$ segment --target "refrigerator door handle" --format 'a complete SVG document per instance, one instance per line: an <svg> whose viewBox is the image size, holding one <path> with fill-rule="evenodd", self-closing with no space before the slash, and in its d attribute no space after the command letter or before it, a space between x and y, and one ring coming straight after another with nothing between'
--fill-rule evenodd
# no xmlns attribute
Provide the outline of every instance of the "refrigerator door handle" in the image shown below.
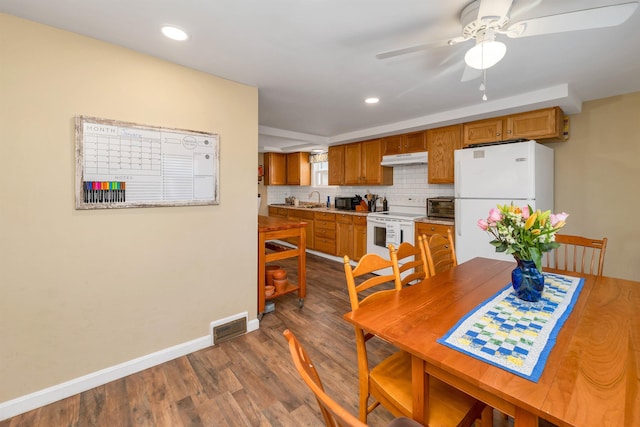
<svg viewBox="0 0 640 427"><path fill-rule="evenodd" d="M455 214L455 219L454 223L455 227L455 233L458 237L462 236L462 232L463 216L462 209L459 209L459 205L458 201L456 201Z"/></svg>
<svg viewBox="0 0 640 427"><path fill-rule="evenodd" d="M457 161L454 167L454 183L455 195L456 197L460 197L460 190L461 186L460 177L460 161Z"/></svg>

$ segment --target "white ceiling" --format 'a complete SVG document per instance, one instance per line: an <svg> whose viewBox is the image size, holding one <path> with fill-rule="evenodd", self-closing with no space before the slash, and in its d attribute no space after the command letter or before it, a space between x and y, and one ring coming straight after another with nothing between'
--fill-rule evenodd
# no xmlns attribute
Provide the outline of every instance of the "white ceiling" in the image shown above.
<svg viewBox="0 0 640 427"><path fill-rule="evenodd" d="M376 53L436 41L444 41L461 34L460 12L471 0L66 0L0 0L0 11L102 40L228 79L259 88L260 151L296 151L415 129L421 129L559 104L569 114L580 112L581 102L640 90L640 11L620 26L516 39L498 36L507 46L506 58L487 71L487 100L482 102L478 79L461 82L464 54L473 44L473 40L454 46L436 45L431 49L383 60L376 59ZM570 11L626 2L631 0L514 0L512 21ZM185 42L170 41L161 35L160 26L171 23L186 30L192 38ZM363 100L371 95L382 99L378 105L365 105ZM515 17L515 11L528 3L536 7Z"/></svg>

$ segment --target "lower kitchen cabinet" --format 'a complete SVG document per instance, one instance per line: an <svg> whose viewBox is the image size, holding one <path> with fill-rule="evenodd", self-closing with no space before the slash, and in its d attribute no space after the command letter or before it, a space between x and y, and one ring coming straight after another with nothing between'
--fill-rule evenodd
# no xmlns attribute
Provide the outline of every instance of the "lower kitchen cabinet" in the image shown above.
<svg viewBox="0 0 640 427"><path fill-rule="evenodd" d="M268 216L286 218L288 218L288 209L273 206L269 206L268 209Z"/></svg>
<svg viewBox="0 0 640 427"><path fill-rule="evenodd" d="M336 218L337 238L337 256L342 257L346 254L350 259L358 261L366 252L367 248L366 234L367 232L366 224L367 224L366 216L342 214L338 214Z"/></svg>
<svg viewBox="0 0 640 427"><path fill-rule="evenodd" d="M354 216L353 223L353 240L354 244L353 251L353 255L352 259L358 260L367 253L367 220L366 216Z"/></svg>
<svg viewBox="0 0 640 427"><path fill-rule="evenodd" d="M306 210L294 209L288 209L288 218L295 220L303 221L307 223L306 228L306 249L314 249L314 212Z"/></svg>
<svg viewBox="0 0 640 427"><path fill-rule="evenodd" d="M340 257L346 255L352 258L353 250L353 215L345 214L337 214L336 217L337 241L337 246L336 255Z"/></svg>
<svg viewBox="0 0 640 427"><path fill-rule="evenodd" d="M418 245L418 236L425 235L429 238L435 234L439 234L447 237L447 229L450 229L453 237L455 238L454 227L453 225L449 225L436 223L422 222L415 222L415 244Z"/></svg>
<svg viewBox="0 0 640 427"><path fill-rule="evenodd" d="M315 250L329 254L336 255L336 214L324 212L314 212L314 244Z"/></svg>

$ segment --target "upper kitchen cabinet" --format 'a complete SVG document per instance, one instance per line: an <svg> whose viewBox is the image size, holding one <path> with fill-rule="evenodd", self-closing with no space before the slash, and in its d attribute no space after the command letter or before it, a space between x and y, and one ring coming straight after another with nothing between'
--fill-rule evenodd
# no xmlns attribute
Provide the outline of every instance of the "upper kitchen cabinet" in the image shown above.
<svg viewBox="0 0 640 427"><path fill-rule="evenodd" d="M299 152L294 153L264 153L264 163L265 185L298 185L305 186L310 185L310 174L309 153Z"/></svg>
<svg viewBox="0 0 640 427"><path fill-rule="evenodd" d="M428 162L428 182L437 184L450 183L454 183L454 150L461 148L462 144L462 139L463 125L460 124L427 130Z"/></svg>
<svg viewBox="0 0 640 427"><path fill-rule="evenodd" d="M564 114L558 106L534 111L465 123L463 133L463 146L483 143L522 138L529 139L553 141L563 140L563 126Z"/></svg>
<svg viewBox="0 0 640 427"><path fill-rule="evenodd" d="M330 146L328 149L328 185L343 185L345 180L345 168L344 164L345 160L345 145L341 145L337 146Z"/></svg>
<svg viewBox="0 0 640 427"><path fill-rule="evenodd" d="M265 185L287 185L287 155L283 153L264 153L264 167Z"/></svg>
<svg viewBox="0 0 640 427"><path fill-rule="evenodd" d="M393 172L392 168L381 166L382 156L382 147L383 143L382 139L377 139L345 145L344 162L344 184L349 185L393 185Z"/></svg>
<svg viewBox="0 0 640 427"><path fill-rule="evenodd" d="M427 151L427 139L425 131L419 131L405 134L389 136L383 138L383 155L390 155L406 153L422 152Z"/></svg>
<svg viewBox="0 0 640 427"><path fill-rule="evenodd" d="M311 183L311 176L309 158L309 152L296 152L287 154L287 184L292 185L309 186Z"/></svg>

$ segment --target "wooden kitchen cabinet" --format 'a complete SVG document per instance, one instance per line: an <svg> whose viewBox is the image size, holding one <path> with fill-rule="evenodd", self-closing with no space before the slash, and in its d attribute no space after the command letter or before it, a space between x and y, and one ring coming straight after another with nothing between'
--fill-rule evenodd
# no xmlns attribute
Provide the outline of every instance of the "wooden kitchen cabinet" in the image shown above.
<svg viewBox="0 0 640 427"><path fill-rule="evenodd" d="M268 209L268 216L275 217L284 218L288 218L288 209L274 206L269 206Z"/></svg>
<svg viewBox="0 0 640 427"><path fill-rule="evenodd" d="M288 218L295 220L303 221L307 223L306 228L306 245L307 249L314 249L314 212L310 210L296 209L288 209ZM295 244L297 242L291 242Z"/></svg>
<svg viewBox="0 0 640 427"><path fill-rule="evenodd" d="M352 254L353 254L352 259L358 261L363 256L367 253L367 216L354 216L353 221L353 245L354 245Z"/></svg>
<svg viewBox="0 0 640 427"><path fill-rule="evenodd" d="M311 175L309 159L309 152L296 152L287 154L287 185L294 185L307 186L311 184Z"/></svg>
<svg viewBox="0 0 640 427"><path fill-rule="evenodd" d="M324 212L314 212L314 241L315 249L321 252L327 253L332 255L336 255L336 214Z"/></svg>
<svg viewBox="0 0 640 427"><path fill-rule="evenodd" d="M344 176L344 184L349 185L393 185L393 172L392 168L380 166L382 158L382 139L376 139L367 141L345 145Z"/></svg>
<svg viewBox="0 0 640 427"><path fill-rule="evenodd" d="M336 214L336 228L337 234L336 243L337 247L336 251L336 255L340 257L346 255L352 258L353 254L354 241L353 238L353 215L347 214Z"/></svg>
<svg viewBox="0 0 640 427"><path fill-rule="evenodd" d="M450 183L454 183L454 150L462 148L462 137L463 125L460 124L427 130L428 164L428 182L437 184Z"/></svg>
<svg viewBox="0 0 640 427"><path fill-rule="evenodd" d="M523 113L465 123L463 130L463 147L474 144L493 142L520 138L547 141L560 141L565 139L563 133L564 112L558 107L551 107Z"/></svg>
<svg viewBox="0 0 640 427"><path fill-rule="evenodd" d="M346 255L352 260L358 261L367 251L366 245L367 245L366 237L367 229L367 218L363 215L336 214L336 224L337 236L336 240L337 248L336 255L340 257Z"/></svg>
<svg viewBox="0 0 640 427"><path fill-rule="evenodd" d="M287 185L287 155L283 153L277 153L269 152L264 154L264 171L265 185Z"/></svg>
<svg viewBox="0 0 640 427"><path fill-rule="evenodd" d="M425 235L429 238L435 234L439 234L447 237L447 229L450 229L453 237L455 238L454 227L453 225L449 225L436 223L424 222L415 222L415 245L418 245L418 236Z"/></svg>
<svg viewBox="0 0 640 427"><path fill-rule="evenodd" d="M309 153L302 152L288 153L289 154L268 152L270 153L264 153L264 163L265 185L297 185L306 186L310 185L311 175L310 170Z"/></svg>
<svg viewBox="0 0 640 427"><path fill-rule="evenodd" d="M408 153L421 152L427 151L427 138L425 130L416 132L390 136L383 138L383 155L388 155Z"/></svg>
<svg viewBox="0 0 640 427"><path fill-rule="evenodd" d="M343 185L345 182L345 145L341 145L337 146L330 146L328 149L328 185Z"/></svg>
<svg viewBox="0 0 640 427"><path fill-rule="evenodd" d="M560 140L564 139L563 135L564 127L564 114L559 107L553 107L507 116L506 121L507 137L504 139L519 138L523 138L539 140Z"/></svg>

